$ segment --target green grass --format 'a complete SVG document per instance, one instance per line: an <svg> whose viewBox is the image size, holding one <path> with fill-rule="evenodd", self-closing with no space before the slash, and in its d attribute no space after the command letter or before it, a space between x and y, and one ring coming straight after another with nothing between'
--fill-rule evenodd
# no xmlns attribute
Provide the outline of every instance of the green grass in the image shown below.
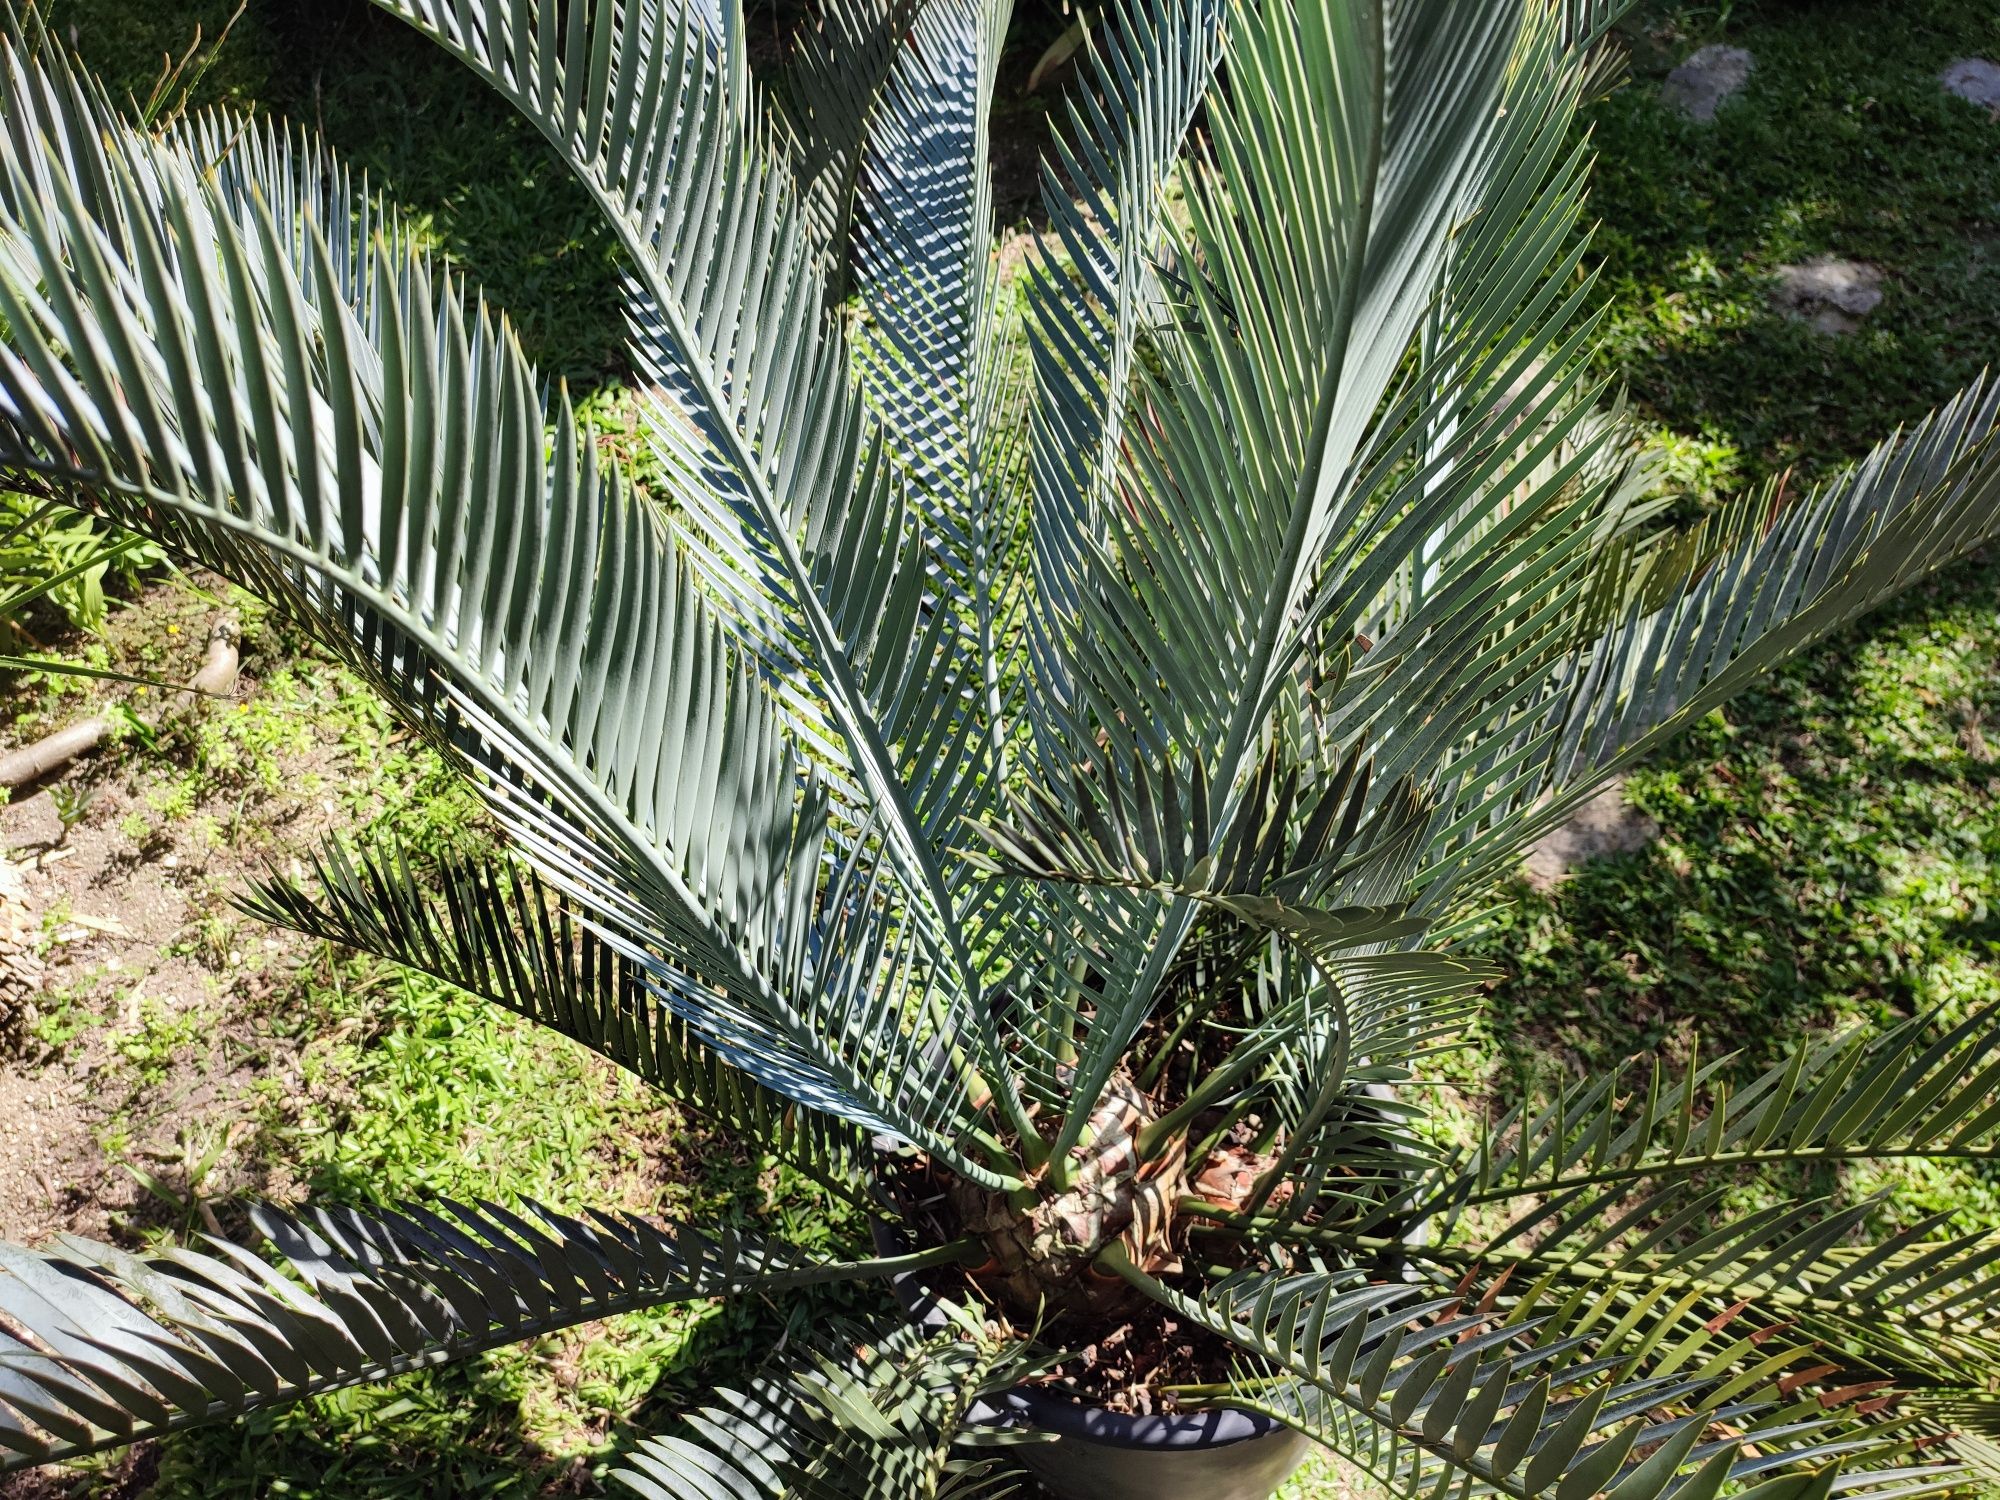
<svg viewBox="0 0 2000 1500"><path fill-rule="evenodd" d="M153 1179L170 1211L134 1234L199 1231L202 1206L235 1223L230 1205L201 1193L201 1169L236 1109L213 1101L176 1112L158 1093L199 1083L214 1048L272 1066L230 1147L265 1194L365 1203L436 1194L670 1215L697 1223L752 1222L802 1244L855 1250L863 1229L850 1212L828 1213L795 1179L731 1141L706 1137L642 1084L574 1045L427 979L317 945L266 944L218 890L180 947L217 973L216 994L122 1005L99 986L51 997L36 1031L42 1046L60 1049L102 1029L110 1057L93 1082L104 1098L123 1098L100 1131L103 1150ZM77 1466L74 1493L201 1497L530 1496L587 1489L615 1442L652 1429L722 1372L741 1370L792 1328L852 1300L839 1290L777 1307L752 1299L622 1316L453 1367L174 1437L131 1460L116 1455ZM152 744L128 742L115 753L151 793L130 840L139 850L171 831L227 848L241 873L296 852L297 836L260 819L328 811L358 841L395 834L425 858L474 847L486 838L475 796L426 749L397 735L382 703L355 676L311 653L247 596L217 597L181 579L146 610L151 630L185 633L220 601L240 610L256 688L237 705L171 723ZM177 1117L175 1146L141 1151L134 1143L158 1137L162 1111ZM222 976L248 980L249 1000L220 1001ZM140 664L157 646L132 644L120 629L111 644ZM71 699L58 695L28 709L61 718Z"/></svg>
<svg viewBox="0 0 2000 1500"><path fill-rule="evenodd" d="M1593 111L1599 256L1613 313L1605 358L1668 447L1674 484L1694 504L1790 466L1804 482L1950 394L2000 348L2000 124L1939 91L1934 74L1954 56L2000 51L1990 0L1920 0L1888 10L1861 0L1743 0L1726 7L1651 6L1637 30L1636 81ZM1694 1049L1741 1049L1745 1069L1806 1031L2000 999L1993 961L2000 932L2000 734L2000 561L1962 567L1712 718L1632 778L1630 794L1664 829L1653 849L1592 866L1550 896L1519 889L1484 943L1509 971L1460 1086L1473 1093L1655 1053L1683 1065ZM293 1187L376 1198L421 1188L753 1217L790 1233L853 1238L853 1223L821 1219L792 1185L685 1125L583 1054L425 982L322 953L279 984L257 1024L303 1047L297 1077L272 1083L252 1150ZM533 135L430 50L354 0L272 0L247 14L196 88L197 102L225 101L318 124L521 322L532 353L613 407L620 364L612 247ZM704 1382L734 1376L813 1303L657 1313L164 1444L148 1493L165 1496L525 1495L584 1491L609 1444L658 1424ZM308 659L273 676L246 714L218 716L174 746L154 819L210 818L218 838L284 840L237 813L304 736L340 746L341 770L325 790L361 828L391 826L435 851L466 835L469 803L428 757L390 739L385 713L352 679ZM214 36L232 0L56 0L55 13L119 87L146 95L165 51L182 51L197 20ZM1773 268L1821 252L1869 261L1887 273L1885 302L1854 337L1833 340L1775 315L1765 301ZM1760 63L1751 87L1708 128L1676 121L1654 102L1656 79L1696 45L1721 39L1752 48ZM1935 1203L1991 1215L1996 1185L1980 1173L1741 1184L1743 1195L1893 1186L1898 1216ZM144 1026L123 1045L135 1071L172 1039ZM68 1039L91 1023L64 1003L43 1024ZM1341 1487L1320 1468L1291 1492L1326 1496ZM51 715L75 700L74 687L46 687Z"/></svg>
<svg viewBox="0 0 2000 1500"><path fill-rule="evenodd" d="M1639 413L1667 437L1675 480L1692 504L1789 468L1802 486L1947 398L2000 352L2000 122L1943 92L1935 76L1955 56L2000 53L2000 23L1985 0L1934 0L1905 6L1769 0L1733 5L1726 28L1694 7L1653 8L1638 29L1634 82L1593 110L1600 159L1592 200L1612 316L1605 366L1628 382ZM1489 1084L1507 1089L1657 1052L1676 1064L1734 1049L1740 1077L1806 1032L2000 1000L1994 961L2000 936L2000 768L1984 739L2000 706L2000 561L1978 558L1941 576L1705 721L1628 780L1627 797L1662 826L1652 849L1592 864L1550 896L1520 887L1482 946L1507 970L1481 1033ZM1774 313L1767 301L1772 270L1817 254L1838 254L1884 270L1885 300L1855 334L1834 338ZM1749 48L1758 61L1749 86L1704 127L1658 107L1655 80L1696 46L1715 40ZM1898 1171L1885 1178L1747 1183L1745 1195L1895 1187L1894 1217L1948 1205L1991 1219L2000 1206L1992 1173Z"/></svg>
<svg viewBox="0 0 2000 1500"><path fill-rule="evenodd" d="M1867 0L1738 0L1718 27L1713 6L1647 6L1633 27L1636 80L1592 111L1599 161L1590 198L1612 317L1604 364L1627 381L1646 413L1708 457L1696 472L1709 482L1755 478L1796 464L1808 474L1859 454L1896 424L1916 418L1971 380L2000 350L2000 132L1985 112L1944 93L1936 74L1956 56L2000 54L2000 22L1988 0L1918 0L1888 8ZM1873 264L1885 272L1884 301L1854 336L1830 337L1770 311L1766 298L1775 269L1825 253ZM1654 81L1695 47L1716 40L1748 48L1758 61L1747 87L1708 126L1689 122L1657 106Z"/></svg>

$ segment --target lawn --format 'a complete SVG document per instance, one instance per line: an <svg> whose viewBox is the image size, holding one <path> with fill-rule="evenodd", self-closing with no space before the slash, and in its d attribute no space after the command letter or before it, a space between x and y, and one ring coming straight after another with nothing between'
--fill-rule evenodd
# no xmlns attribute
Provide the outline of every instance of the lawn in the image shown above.
<svg viewBox="0 0 2000 1500"><path fill-rule="evenodd" d="M1597 246L1612 312L1605 366L1626 381L1640 416L1660 433L1675 487L1692 509L1739 485L1786 473L1801 487L1949 396L2000 352L2000 121L1942 92L1935 76L1951 58L2000 50L2000 15L1978 2L1879 7L1779 0L1730 8L1726 29L1694 8L1655 12L1634 46L1635 81L1595 109ZM1747 1071L1801 1032L1993 1002L2000 773L1984 734L2000 703L2000 560L1974 558L1709 718L1627 782L1627 797L1662 827L1651 849L1588 866L1552 896L1520 888L1485 944L1512 976L1495 994L1484 1055L1514 1073L1600 1064L1634 1054L1740 1051ZM1828 254L1881 270L1884 300L1852 335L1832 336L1771 310L1769 292L1776 268ZM1660 108L1650 81L1698 44L1722 38L1758 60L1748 88L1705 127ZM1969 1194L1985 1210L1995 1205L1986 1183L1902 1184L1915 1196Z"/></svg>
<svg viewBox="0 0 2000 1500"><path fill-rule="evenodd" d="M185 676L209 619L226 607L243 617L246 686L236 706L170 717L69 778L90 800L34 798L0 812L0 849L29 864L53 980L27 1064L0 1069L0 1128L32 1111L39 1142L25 1171L0 1169L0 1237L70 1227L133 1236L229 1226L234 1193L385 1198L426 1190L738 1216L850 1245L860 1229L730 1142L707 1138L593 1058L428 982L250 927L228 909L227 890L329 831L395 830L433 853L482 835L470 802L423 751L398 742L369 692L210 578L173 578L117 601L101 636L68 637L64 649L127 670ZM1596 262L1612 312L1604 370L1621 377L1687 514L1744 484L1788 471L1802 485L1949 395L2000 351L2000 120L1942 93L1935 75L1956 56L2000 56L2000 19L1990 1L1728 0L1714 7L1650 5L1630 27L1632 81L1594 109ZM1441 1082L1473 1112L1496 1087L1657 1053L1676 1066L1732 1049L1747 1071L1798 1034L2000 999L2000 558L1966 563L1714 716L1629 779L1626 793L1661 829L1649 848L1589 865L1552 891L1513 887L1479 944L1507 970L1471 1051ZM661 1427L705 1385L730 1380L823 1304L794 1300L631 1316L477 1362L2 1487L0 1495L333 1497L586 1494L621 1438ZM424 44L353 0L258 0L185 71L194 99L281 114L317 126L519 320L533 355L590 397L610 454L626 457L613 249L539 141ZM117 89L147 99L165 56L220 36L236 0L53 0L53 15ZM1771 309L1775 270L1826 253L1880 269L1885 298L1851 335L1826 335ZM1741 1195L1882 1191L1885 1220L1943 1205L1991 1219L2000 1183L1971 1171L1807 1183L1746 1179ZM1748 47L1757 71L1711 126L1682 121L1657 102L1659 77L1699 44ZM1021 159L1047 101L1020 97L1021 81L1058 20L1025 7L1002 85L1007 160ZM107 688L20 680L6 690L7 742L62 722ZM1301 1498L1346 1492L1318 1467L1292 1487ZM1020 228L1022 193L1001 192L1008 228Z"/></svg>

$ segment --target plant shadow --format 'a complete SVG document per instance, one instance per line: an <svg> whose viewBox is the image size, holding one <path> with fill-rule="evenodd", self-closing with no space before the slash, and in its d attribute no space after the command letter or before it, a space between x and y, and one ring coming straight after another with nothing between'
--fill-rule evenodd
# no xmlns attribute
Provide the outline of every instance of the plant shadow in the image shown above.
<svg viewBox="0 0 2000 1500"><path fill-rule="evenodd" d="M1510 972L1494 992L1482 1039L1510 1089L1656 1055L1676 1069L1727 1050L1737 1054L1726 1075L1741 1082L1808 1033L1858 1021L1884 1025L1921 1012L1953 1015L2000 997L1992 963L2000 933L2000 768L1984 727L2000 722L1999 562L1984 554L1958 565L1695 726L1628 778L1627 797L1662 826L1650 848L1588 864L1548 895L1517 884L1482 948Z"/></svg>
<svg viewBox="0 0 2000 1500"><path fill-rule="evenodd" d="M1652 4L1626 27L1634 61L1631 81L1587 113L1598 158L1589 209L1599 223L1593 248L1614 306L1603 363L1626 380L1645 414L1678 432L1728 442L1754 476L1801 464L1809 473L1857 456L1895 424L1914 420L1977 376L2000 343L2000 166L1990 118L1941 89L1936 74L1953 57L1992 46L1990 7L1973 0L1919 0L1899 8L1892 24L1870 0L1740 0L1724 33L1712 34L1680 4ZM1771 305L1771 278L1779 267L1833 254L1880 270L1884 300L1847 335L1825 333ZM1757 63L1748 85L1708 124L1684 121L1659 103L1658 81L1695 43L1721 40L1750 49Z"/></svg>

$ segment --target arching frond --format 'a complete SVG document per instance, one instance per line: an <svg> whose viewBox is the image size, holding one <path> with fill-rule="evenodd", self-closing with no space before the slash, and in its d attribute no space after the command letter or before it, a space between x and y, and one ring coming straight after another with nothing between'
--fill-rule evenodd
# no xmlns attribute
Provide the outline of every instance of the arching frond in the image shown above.
<svg viewBox="0 0 2000 1500"><path fill-rule="evenodd" d="M1724 1484L1790 1475L1794 1482L1839 1484L1843 1493L1936 1493L1962 1482L1952 1466L1908 1463L1921 1441L1872 1404L1809 1388L1836 1375L1809 1347L1785 1342L1782 1329L1746 1329L1732 1317L1697 1320L1680 1306L1652 1319L1623 1317L1612 1293L1549 1294L1543 1282L1511 1298L1497 1284L1475 1299L1472 1276L1438 1294L1400 1283L1370 1284L1356 1271L1285 1275L1247 1272L1197 1296L1176 1292L1126 1265L1123 1273L1178 1312L1224 1335L1277 1370L1310 1384L1318 1397L1281 1396L1268 1410L1334 1440L1357 1419L1483 1487L1508 1495L1586 1497L1603 1492L1643 1500L1670 1492L1715 1495ZM1343 1409L1335 1421L1314 1410L1328 1401Z"/></svg>
<svg viewBox="0 0 2000 1500"><path fill-rule="evenodd" d="M861 361L863 385L880 413L896 459L908 472L913 496L933 529L958 529L980 503L975 496L988 443L996 318L991 176L988 159L988 124L1000 50L1012 6L1004 0L938 0L919 8L899 49L865 143L857 200L856 285L871 328ZM971 534L937 538L956 552L969 552L978 540ZM970 586L972 557L967 556L953 580Z"/></svg>
<svg viewBox="0 0 2000 1500"><path fill-rule="evenodd" d="M1277 1418L1330 1451L1342 1465L1350 1465L1395 1500L1449 1500L1455 1490L1469 1494L1472 1481L1384 1425L1370 1421L1326 1396L1319 1388L1298 1379L1246 1368L1237 1376L1238 1395L1236 1405Z"/></svg>
<svg viewBox="0 0 2000 1500"><path fill-rule="evenodd" d="M854 1126L794 1102L813 1091L811 1080L797 1079L783 1093L760 1085L746 1068L758 1060L713 1049L680 1015L692 1006L678 996L702 982L607 942L535 876L499 859L448 862L427 882L413 870L406 851L394 846L370 851L359 861L331 842L312 861L311 886L276 877L260 882L240 904L253 916L426 973L576 1040L637 1075L732 1137L770 1151L852 1202L880 1211L870 1190L871 1150L867 1136Z"/></svg>
<svg viewBox="0 0 2000 1500"><path fill-rule="evenodd" d="M1713 1312L1740 1300L1920 1385L1980 1386L2000 1365L1989 1309L2000 1286L2000 1241L1989 1229L1953 1230L1951 1212L1934 1213L1885 1236L1863 1237L1882 1209L1880 1202L1785 1202L1733 1218L1722 1211L1730 1172L1747 1166L1830 1165L1897 1156L1990 1159L2000 1112L1991 1017L1978 1015L1939 1031L1920 1018L1877 1038L1859 1034L1804 1043L1785 1061L1733 1094L1716 1076L1723 1061L1690 1068L1679 1084L1667 1085L1660 1073L1604 1074L1541 1104L1520 1104L1487 1130L1467 1160L1442 1159L1423 1164L1398 1190L1284 1233L1350 1258L1394 1253L1453 1273L1475 1266L1574 1285L1617 1288L1630 1298L1686 1293Z"/></svg>
<svg viewBox="0 0 2000 1500"><path fill-rule="evenodd" d="M1878 1034L1856 1029L1831 1037L1807 1039L1745 1086L1732 1090L1718 1074L1731 1059L1692 1060L1677 1084L1666 1078L1659 1063L1606 1072L1542 1102L1525 1101L1484 1126L1463 1183L1446 1194L1467 1205L1537 1195L1552 1199L1674 1174L1779 1164L1829 1164L1902 1156L1990 1158L2000 1154L2000 1041L1992 1011L1977 1011L1947 1028L1920 1016Z"/></svg>
<svg viewBox="0 0 2000 1500"><path fill-rule="evenodd" d="M1031 408L1032 584L1025 607L1027 670L1023 671L1021 730L1046 779L1059 786L1085 760L1092 734L1076 695L1065 644L1075 626L1077 583L1086 553L1103 535L1140 353L1164 313L1155 266L1168 244L1166 216L1170 181L1221 55L1226 7L1213 0L1138 0L1109 6L1084 55L1081 86L1068 101L1041 178L1050 234L1026 271L1035 400ZM1083 891L1028 887L1001 925L1016 988L1040 998L1017 1013L1033 1080L1047 1104L1067 1098L1069 1039L1140 969L1162 916L1155 903L1111 888Z"/></svg>
<svg viewBox="0 0 2000 1500"><path fill-rule="evenodd" d="M1990 1310L2000 1246L1994 1231L1950 1232L1951 1213L1934 1214L1886 1237L1859 1238L1887 1205L1880 1197L1849 1204L1820 1198L1791 1201L1732 1216L1726 1210L1727 1188L1672 1183L1619 1201L1531 1200L1518 1206L1499 1229L1465 1232L1443 1241L1446 1224L1418 1211L1366 1230L1327 1224L1293 1230L1296 1237L1341 1260L1388 1259L1420 1269L1447 1283L1473 1272L1507 1273L1554 1297L1588 1294L1645 1326L1659 1326L1683 1317L1709 1319L1743 1307L1835 1352L1850 1372L1847 1385L1885 1375L1928 1405L1981 1389L2000 1367L2000 1339L1992 1332Z"/></svg>
<svg viewBox="0 0 2000 1500"><path fill-rule="evenodd" d="M855 202L864 149L918 6L918 0L826 0L810 23L798 30L776 95L792 140L794 165L807 217L828 257L827 288L830 302L846 295Z"/></svg>
<svg viewBox="0 0 2000 1500"><path fill-rule="evenodd" d="M1579 84L1549 12L1493 0L1374 5L1282 4L1234 13L1224 88L1207 101L1214 150L1190 175L1183 282L1160 340L1160 374L1144 378L1119 505L1106 510L1107 539L1076 559L1065 658L1078 695L1074 716L1105 741L1101 752L1071 734L1068 754L1093 761L1202 762L1218 792L1216 826L1225 832L1240 813L1272 709L1291 683L1315 620L1337 599L1359 607L1375 590L1350 592L1343 556L1379 562L1385 525L1376 473L1385 438L1405 424L1380 415L1422 316L1453 267L1454 228L1492 193L1537 193L1559 162L1541 151L1546 137L1517 123L1559 116ZM1091 1098L1144 1018L1193 910L1183 901L1133 949L1138 968L1111 976L1081 1043L1078 1097ZM1543 327L1548 250L1541 241L1503 241L1463 293L1489 324ZM1408 721L1369 738L1400 756ZM1072 1109L1063 1140L1083 1122Z"/></svg>
<svg viewBox="0 0 2000 1500"><path fill-rule="evenodd" d="M843 838L877 843L884 855L871 879L896 906L901 939L923 963L924 1004L879 1007L869 1029L913 1024L953 1036L991 1080L1007 1076L939 854L949 839L937 811L952 802L953 778L913 780L896 747L915 741L979 664L924 630L929 554L866 421L841 330L824 305L823 268L786 166L777 158L761 99L738 59L739 28L677 5L594 0L561 10L547 0L376 0L443 44L535 124L605 212L631 263L633 351L677 534L733 636L764 669L763 682L804 747L829 764L828 801Z"/></svg>
<svg viewBox="0 0 2000 1500"><path fill-rule="evenodd" d="M768 1248L725 1230L713 1237L625 1216L567 1217L530 1203L516 1214L498 1206L442 1202L376 1210L321 1208L295 1215L261 1206L252 1217L280 1258L276 1266L228 1241L209 1238L203 1251L169 1248L138 1255L67 1235L43 1252L1 1245L0 1249L0 1470L125 1444L140 1438L390 1376L621 1312L759 1287L769 1290L892 1274L924 1258L835 1264Z"/></svg>
<svg viewBox="0 0 2000 1500"><path fill-rule="evenodd" d="M414 255L375 246L349 266L308 216L287 232L266 209L257 167L287 162L278 146L254 147L224 172L185 142L155 142L115 120L55 55L33 61L9 42L0 168L0 308L11 342L0 354L0 462L61 483L271 599L381 683L394 704L474 774L497 817L545 876L636 952L705 977L673 995L705 1037L781 1088L811 1079L810 1102L955 1155L969 1109L948 1068L879 1016L931 1014L939 985L914 963L925 929L902 904L844 901L885 879L873 846L836 850L826 839L828 797L642 503L600 472L565 400L547 401L510 331ZM911 1113L887 1101L928 1077ZM352 232L326 203L336 234Z"/></svg>
<svg viewBox="0 0 2000 1500"><path fill-rule="evenodd" d="M976 1402L1016 1384L1036 1367L1022 1344L990 1336L971 1319L930 1336L911 1326L840 1330L812 1341L810 1362L795 1360L786 1372L762 1378L743 1390L717 1390L713 1404L689 1415L686 1435L649 1439L628 1456L612 1477L647 1500L964 1500L1013 1493L1019 1478L998 1470L992 1459L954 1455L954 1441L1006 1442L1011 1435L990 1429L968 1430L961 1425ZM1012 1441L1035 1441L1033 1434L1013 1434Z"/></svg>
<svg viewBox="0 0 2000 1500"><path fill-rule="evenodd" d="M1007 580L1016 563L1008 554L1026 496L1004 462L1000 424L1013 321L1001 315L988 134L1011 0L930 0L911 16L864 143L856 198L855 283L867 330L857 357L862 383L906 483L929 576L923 648L956 665L956 675L912 679L923 699L909 726L891 736L915 747L903 766L935 837L952 844L963 821L990 808L1004 772L1001 714L1012 620L1019 610ZM967 886L967 871L949 859L945 879L955 891Z"/></svg>
<svg viewBox="0 0 2000 1500"><path fill-rule="evenodd" d="M1074 608L1073 590L1087 545L1101 537L1124 431L1132 374L1148 333L1166 318L1155 263L1167 244L1163 217L1170 181L1222 53L1225 7L1214 0L1133 0L1108 7L1103 24L1090 35L1081 88L1064 104L1065 128L1058 131L1043 173L1043 197L1056 250L1031 262L1028 285L1036 380L1033 447L1037 573L1035 689L1041 716L1061 716L1072 707L1058 621ZM1037 723L1041 733L1060 732L1060 724Z"/></svg>
<svg viewBox="0 0 2000 1500"><path fill-rule="evenodd" d="M1456 838L1443 840L1433 869L1425 875L1425 904L1435 906L1480 888L1617 771L1754 679L1995 536L2000 516L2000 385L1981 380L1912 429L1879 445L1868 458L1787 507L1776 485L1732 513L1728 546L1661 596L1656 589L1639 589L1603 634L1579 645L1515 719L1528 750L1517 777L1497 796L1488 783L1456 813Z"/></svg>

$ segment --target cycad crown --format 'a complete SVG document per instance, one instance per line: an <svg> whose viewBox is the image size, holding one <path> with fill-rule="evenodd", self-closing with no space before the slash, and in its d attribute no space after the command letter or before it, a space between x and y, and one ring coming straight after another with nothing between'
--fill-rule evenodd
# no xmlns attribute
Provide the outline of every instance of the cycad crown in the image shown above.
<svg viewBox="0 0 2000 1500"><path fill-rule="evenodd" d="M1017 296L997 272L986 152L1005 0L830 0L772 88L751 75L735 0L385 0L534 122L624 247L632 350L655 457L642 487L602 466L566 395L539 379L509 327L306 136L217 114L145 129L122 116L34 24L8 24L0 114L0 462L12 482L84 505L256 590L371 678L481 788L509 853L442 869L329 847L308 884L268 884L247 902L270 919L420 968L581 1041L852 1199L892 1213L898 1173L941 1178L966 1234L903 1256L831 1263L731 1236L487 1204L258 1213L276 1262L221 1242L136 1256L75 1240L0 1252L0 1459L35 1463L422 1365L627 1307L966 1263L950 1287L1072 1347L1147 1298L1242 1351L1216 1390L1311 1433L1391 1485L1579 1499L1923 1495L1960 1479L1912 1456L1947 1430L1976 1462L1997 1361L1988 1312L2000 1240L1933 1220L1863 1245L1868 1205L1795 1204L1719 1219L1723 1167L2000 1153L1991 1027L1982 1019L1815 1044L1708 1107L1717 1071L1597 1079L1448 1150L1407 1081L1454 1040L1487 975L1451 953L1498 876L1603 781L1753 677L2000 530L2000 393L1981 385L1789 506L1767 491L1676 533L1596 376L1575 111L1609 75L1602 0L1120 0L1097 26L1044 171L1049 226ZM933 1494L984 1472L952 1449L978 1399L1042 1367L1016 1337L970 1316L942 1332L858 1331L702 1411L620 1472L644 1495Z"/></svg>

